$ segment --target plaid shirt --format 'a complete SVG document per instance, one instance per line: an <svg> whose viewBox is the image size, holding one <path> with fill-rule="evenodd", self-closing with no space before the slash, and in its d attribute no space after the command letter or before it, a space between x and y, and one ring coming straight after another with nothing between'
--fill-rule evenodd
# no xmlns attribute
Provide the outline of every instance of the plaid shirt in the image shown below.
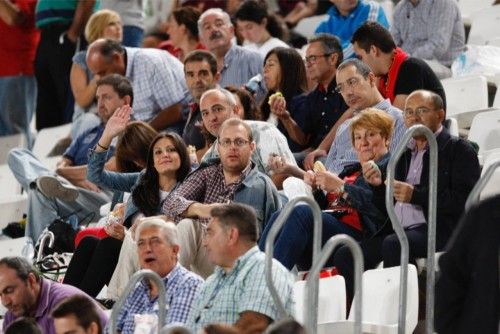
<svg viewBox="0 0 500 334"><path fill-rule="evenodd" d="M264 273L265 263L265 254L255 246L239 257L231 271L227 274L221 267L216 267L214 272L202 286L201 290L194 303L186 324L195 334L208 323L222 323L233 324L239 319L241 312L251 311L266 315L273 320L278 318L278 312L267 286ZM273 258L273 278L278 294L282 299L288 314L293 316L293 278L289 271Z"/></svg>
<svg viewBox="0 0 500 334"><path fill-rule="evenodd" d="M343 122L339 127L336 135L328 154L325 166L328 171L338 174L340 174L346 166L358 162L358 159L352 143L350 127L352 120L352 118ZM390 144L389 151L393 152L406 130L401 110L392 106L388 99L386 99L371 107L387 112L395 121L393 133Z"/></svg>
<svg viewBox="0 0 500 334"><path fill-rule="evenodd" d="M171 272L163 279L166 290L167 311L164 325L171 323L185 323L191 308L192 303L203 282L202 278L186 269L178 263ZM134 333L135 324L134 317L137 314L154 314L158 315L158 298L150 299L150 292L149 288L145 282L141 281L137 285L128 298L118 317L117 329L123 334Z"/></svg>
<svg viewBox="0 0 500 334"><path fill-rule="evenodd" d="M196 202L207 204L216 203L227 203L233 200L235 192L240 184L251 171L251 163L241 172L241 178L236 182L230 184L226 184L224 176L222 164L218 163L195 171L186 179L164 203L163 208L163 212L177 222L184 218L182 215L190 205ZM199 219L203 223L207 223L208 219Z"/></svg>
<svg viewBox="0 0 500 334"><path fill-rule="evenodd" d="M129 48L125 48L127 57L126 77L131 81L134 93L133 110L133 115L134 119L147 122L154 118L160 111L175 104L182 103L183 113L186 117L189 112L189 103L191 98L185 82L183 68L183 64L177 59L164 50Z"/></svg>

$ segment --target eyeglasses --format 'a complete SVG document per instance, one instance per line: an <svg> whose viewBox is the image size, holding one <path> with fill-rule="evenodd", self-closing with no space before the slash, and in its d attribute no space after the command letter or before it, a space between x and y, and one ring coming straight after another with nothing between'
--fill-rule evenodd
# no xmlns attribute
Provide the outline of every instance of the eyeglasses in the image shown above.
<svg viewBox="0 0 500 334"><path fill-rule="evenodd" d="M316 62L318 57L327 57L331 55L333 53L324 53L326 54L318 55L310 55L305 57L304 60L307 63L314 63Z"/></svg>
<svg viewBox="0 0 500 334"><path fill-rule="evenodd" d="M233 143L234 145L234 146L239 148L242 147L250 142L251 141L240 138L237 138L233 140L226 138L224 139L219 140L219 144L223 147L225 148L230 147Z"/></svg>
<svg viewBox="0 0 500 334"><path fill-rule="evenodd" d="M419 117L423 115L421 114L425 114L431 111L431 109L424 107L419 107L414 110L408 108L404 110L403 115L406 117L412 117L417 116Z"/></svg>
<svg viewBox="0 0 500 334"><path fill-rule="evenodd" d="M355 87L359 84L360 80L359 78L353 77L348 79L347 79L345 83L340 84L336 86L335 91L339 93L342 93L346 88L350 88L351 89Z"/></svg>

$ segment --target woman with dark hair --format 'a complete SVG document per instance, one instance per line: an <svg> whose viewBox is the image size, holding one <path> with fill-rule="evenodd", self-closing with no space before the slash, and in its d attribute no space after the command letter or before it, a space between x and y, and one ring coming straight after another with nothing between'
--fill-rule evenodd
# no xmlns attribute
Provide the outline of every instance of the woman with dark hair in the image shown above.
<svg viewBox="0 0 500 334"><path fill-rule="evenodd" d="M167 32L170 38L168 42L175 48L172 50L168 50L181 61L183 61L185 56L191 51L199 49L206 49L199 41L198 32L198 20L201 14L199 10L193 7L185 6L187 7L181 7L173 11L169 18L167 26ZM160 43L160 48L164 48L164 43Z"/></svg>
<svg viewBox="0 0 500 334"><path fill-rule="evenodd" d="M287 139L290 150L294 153L300 152L308 147L309 138L305 135L303 130L300 126L305 123L302 105L305 103L307 86L306 72L304 63L300 55L295 49L278 47L271 50L265 58L263 76L268 90L268 94L263 100L260 107L261 119L275 123L280 131L284 134Z"/></svg>
<svg viewBox="0 0 500 334"><path fill-rule="evenodd" d="M260 115L254 98L246 89L239 88L234 86L226 86L225 88L235 97L236 103L241 111L240 118L247 120L255 120L260 119Z"/></svg>
<svg viewBox="0 0 500 334"><path fill-rule="evenodd" d="M285 27L274 14L270 14L264 1L249 0L244 2L239 8L235 14L236 24L239 33L244 39L243 45L245 48L259 52L264 58L270 50L276 47L289 47L283 40L286 39L287 32Z"/></svg>
<svg viewBox="0 0 500 334"><path fill-rule="evenodd" d="M125 129L118 138L114 155L117 171L124 173L140 172L146 165L147 155L147 151L144 150L144 146L149 146L158 133L147 123L140 121L133 121L128 123Z"/></svg>
<svg viewBox="0 0 500 334"><path fill-rule="evenodd" d="M101 187L118 191L131 192L122 214L117 213L118 209L111 213L104 228L106 236L102 239L92 236L86 236L80 242L69 265L64 282L79 288L95 298L105 284L108 284L116 266L126 231L142 217L154 215L161 213L161 205L170 192L186 177L190 170L190 162L187 148L181 138L176 133L163 133L156 136L149 146L145 170L141 172L131 173L121 173L104 171L104 163L108 152L106 148L111 144L112 139L124 130L130 117L131 109L127 105L115 112L108 122L102 135L90 156L88 166L88 179Z"/></svg>

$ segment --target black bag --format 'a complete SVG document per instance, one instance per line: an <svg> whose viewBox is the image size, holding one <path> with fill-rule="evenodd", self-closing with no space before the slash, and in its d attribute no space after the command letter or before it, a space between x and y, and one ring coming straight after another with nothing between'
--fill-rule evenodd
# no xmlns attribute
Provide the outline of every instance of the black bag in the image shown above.
<svg viewBox="0 0 500 334"><path fill-rule="evenodd" d="M68 252L69 253L74 253L74 242L77 232L73 229L71 225L65 221L60 219L56 219L49 225L48 230L54 234L54 244L52 248L47 248L47 251L44 252L48 254L55 252L60 253Z"/></svg>

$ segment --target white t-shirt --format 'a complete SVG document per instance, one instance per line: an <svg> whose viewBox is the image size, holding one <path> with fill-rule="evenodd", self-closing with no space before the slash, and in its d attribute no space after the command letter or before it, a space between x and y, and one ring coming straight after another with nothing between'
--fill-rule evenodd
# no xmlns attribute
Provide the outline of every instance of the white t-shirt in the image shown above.
<svg viewBox="0 0 500 334"><path fill-rule="evenodd" d="M273 37L272 37L264 43L263 44L249 43L245 42L243 43L243 47L250 50L258 52L264 57L265 57L270 50L276 47L291 47L283 41L277 38Z"/></svg>

